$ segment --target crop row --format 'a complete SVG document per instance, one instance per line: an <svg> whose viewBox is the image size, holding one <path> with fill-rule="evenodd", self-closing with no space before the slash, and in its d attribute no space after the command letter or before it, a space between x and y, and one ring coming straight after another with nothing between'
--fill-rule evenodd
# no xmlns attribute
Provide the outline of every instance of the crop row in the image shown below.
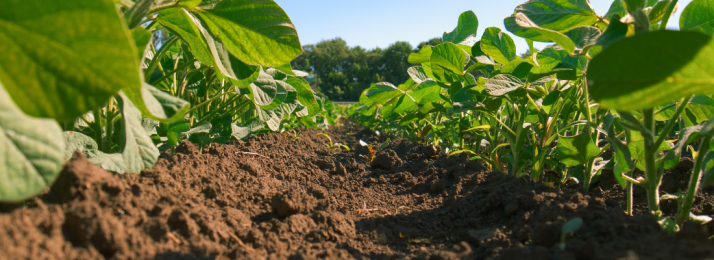
<svg viewBox="0 0 714 260"><path fill-rule="evenodd" d="M359 104L352 107L349 114L359 122L382 132L440 145L450 154L470 154L471 160L482 160L494 170L516 177L542 182L553 187L582 187L587 190L604 169L611 169L619 183L627 190L627 213L632 215L632 189L634 184L647 190L648 210L658 218L664 229L673 232L686 221L708 222L712 218L690 214L698 188L714 184L714 153L710 153L714 131L714 58L713 24L714 0L694 0L684 9L679 22L681 31L666 30L670 16L678 8L676 0L616 0L605 15L598 15L586 0L531 0L515 7L514 14L504 19L507 30L529 42L529 54L518 57L513 39L498 28L487 28L481 37L477 39L478 19L472 11L461 14L456 29L443 35L444 44L427 46L409 57L409 62L420 65L409 68L410 79L397 86L384 82L374 84L362 93ZM688 189L674 194L660 194L663 172L677 165L685 150L692 151L695 164ZM675 219L664 216L660 210L660 200L677 200L678 212ZM533 48L533 41L554 43L541 51Z"/></svg>
<svg viewBox="0 0 714 260"><path fill-rule="evenodd" d="M57 177L63 164L77 150L94 163L112 171L136 173L153 166L161 152L174 149L180 141L189 140L203 147L213 142L224 143L260 132L289 130L301 125L309 127L326 127L337 119L334 105L323 96L315 94L304 77L307 73L292 70L290 63L302 50L295 28L287 14L272 0L78 0L69 1L7 0L0 9L0 125L0 202L20 202L45 190Z"/></svg>

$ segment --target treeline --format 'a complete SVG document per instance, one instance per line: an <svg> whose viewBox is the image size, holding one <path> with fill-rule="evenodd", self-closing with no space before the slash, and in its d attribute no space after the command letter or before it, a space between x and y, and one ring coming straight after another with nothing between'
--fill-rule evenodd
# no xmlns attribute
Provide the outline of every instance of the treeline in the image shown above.
<svg viewBox="0 0 714 260"><path fill-rule="evenodd" d="M304 52L291 62L293 69L300 70L316 75L316 82L318 90L328 96L331 101L358 101L360 94L373 83L380 82L388 82L396 84L406 81L409 77L406 70L413 65L408 63L408 57L412 52L416 52L426 45L436 46L442 42L441 38L434 38L422 43L415 47L409 43L400 41L392 44L385 49L377 48L368 50L358 46L350 47L340 38L325 40L313 45L303 45Z"/></svg>

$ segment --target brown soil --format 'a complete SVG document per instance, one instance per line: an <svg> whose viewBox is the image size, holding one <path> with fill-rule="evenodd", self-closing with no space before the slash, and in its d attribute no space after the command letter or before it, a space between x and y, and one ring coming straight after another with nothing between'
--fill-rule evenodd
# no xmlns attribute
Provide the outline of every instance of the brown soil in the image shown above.
<svg viewBox="0 0 714 260"><path fill-rule="evenodd" d="M573 190L556 190L543 185L490 172L479 164L458 156L436 155L435 148L398 139L379 151L371 164L359 154L367 154L366 148L358 147L358 140L378 143L387 139L361 127L348 124L327 131L334 141L348 144L354 151L335 150L324 147L327 139L314 130L303 131L298 140L278 134L268 134L252 137L246 142L204 148L202 153L191 143L180 144L175 155L163 154L154 168L139 175L113 175L93 165L78 153L65 166L59 179L47 194L26 202L26 206L0 214L0 259L378 259L714 259L714 243L707 239L714 227L686 224L681 232L671 237L662 232L654 218L647 213L629 217L623 213L622 189L604 174L589 195ZM666 176L670 182L662 190L674 192L688 182L687 161ZM564 251L559 248L562 223L575 217L584 218L583 227L568 237ZM694 210L699 214L714 214L713 189L706 189L700 195ZM642 210L643 193L638 191L635 198Z"/></svg>

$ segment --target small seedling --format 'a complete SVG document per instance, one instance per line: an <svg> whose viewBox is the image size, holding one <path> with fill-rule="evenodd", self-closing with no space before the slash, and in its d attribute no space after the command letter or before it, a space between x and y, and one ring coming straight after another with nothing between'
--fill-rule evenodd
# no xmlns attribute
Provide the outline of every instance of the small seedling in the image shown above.
<svg viewBox="0 0 714 260"><path fill-rule="evenodd" d="M333 143L333 142L330 136L324 133L320 133L317 135L321 135L327 137L329 141L329 144L325 144L328 148L332 149L343 148L348 151L350 151L350 148L346 145L339 143Z"/></svg>
<svg viewBox="0 0 714 260"><path fill-rule="evenodd" d="M570 220L563 225L561 235L561 241L559 246L561 250L565 250L566 244L566 237L567 235L576 231L581 228L581 227L583 223L583 219L579 217L577 217Z"/></svg>

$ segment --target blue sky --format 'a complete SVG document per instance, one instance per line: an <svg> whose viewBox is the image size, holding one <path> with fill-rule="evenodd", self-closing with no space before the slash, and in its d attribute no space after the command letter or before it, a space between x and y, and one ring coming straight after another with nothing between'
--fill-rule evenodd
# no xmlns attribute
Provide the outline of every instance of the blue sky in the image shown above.
<svg viewBox="0 0 714 260"><path fill-rule="evenodd" d="M296 26L303 45L316 43L323 40L341 37L351 46L361 46L367 49L378 47L384 48L397 41L409 41L413 46L432 37L440 37L443 33L454 29L461 13L468 10L474 11L479 19L479 38L486 27L500 27L504 32L503 19L512 14L516 6L527 0L445 0L439 1L413 0L275 0L288 14ZM591 0L591 4L598 14L604 16L613 0ZM679 0L679 11L670 19L669 27L677 30L680 13L692 0ZM528 48L524 39L512 36L517 44L517 53L523 53ZM535 45L540 48L547 44Z"/></svg>

